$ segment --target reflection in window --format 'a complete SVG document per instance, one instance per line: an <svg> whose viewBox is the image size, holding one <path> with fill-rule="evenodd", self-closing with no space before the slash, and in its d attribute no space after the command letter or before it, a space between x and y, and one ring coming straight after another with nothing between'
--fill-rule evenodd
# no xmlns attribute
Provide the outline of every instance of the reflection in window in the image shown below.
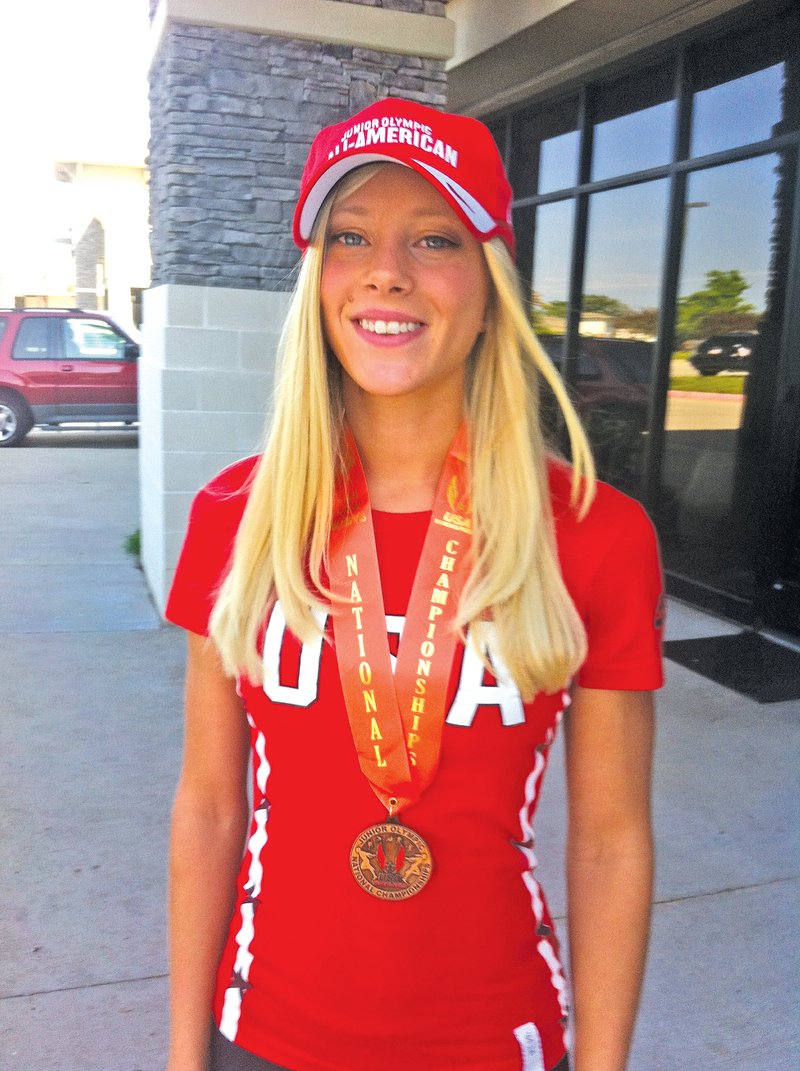
<svg viewBox="0 0 800 1071"><path fill-rule="evenodd" d="M590 199L588 237L582 306L582 320L606 320L605 329L587 327L582 333L611 335L617 337L654 337L665 235L667 198L667 180L659 180L595 194Z"/></svg>
<svg viewBox="0 0 800 1071"><path fill-rule="evenodd" d="M64 353L66 358L75 359L121 360L125 357L126 340L103 321L84 319L68 319L63 323L64 335Z"/></svg>
<svg viewBox="0 0 800 1071"><path fill-rule="evenodd" d="M581 349L596 365L599 371L592 381L581 381L581 364L578 360L574 388L576 400L587 427L601 477L632 494L639 494L643 471L645 438L658 318L657 310L665 236L667 185L666 179L591 195L589 210L589 227L580 325Z"/></svg>
<svg viewBox="0 0 800 1071"><path fill-rule="evenodd" d="M763 310L770 265L769 236L772 228L776 157L772 155L693 173L689 178L685 215L685 234L679 290L678 341L692 343L719 333L753 329L757 320L753 313Z"/></svg>
<svg viewBox="0 0 800 1071"><path fill-rule="evenodd" d="M768 68L731 80L696 93L694 99L691 151L694 157L770 138L781 119L781 93L784 80L784 63L778 63Z"/></svg>
<svg viewBox="0 0 800 1071"><path fill-rule="evenodd" d="M540 162L538 192L544 194L568 187L577 181L577 173L579 140L577 130L542 141L540 148Z"/></svg>
<svg viewBox="0 0 800 1071"><path fill-rule="evenodd" d="M539 334L563 335L566 322L574 214L574 201L568 200L540 206L536 210L533 267L533 308L534 326Z"/></svg>
<svg viewBox="0 0 800 1071"><path fill-rule="evenodd" d="M14 344L12 358L16 360L47 359L51 357L49 337L49 321L47 317L26 317L21 323Z"/></svg>
<svg viewBox="0 0 800 1071"><path fill-rule="evenodd" d="M647 169L668 163L672 156L676 110L674 98L674 71L671 63L598 88L594 102L594 132L591 179L598 180Z"/></svg>
<svg viewBox="0 0 800 1071"><path fill-rule="evenodd" d="M514 118L512 130L512 146L511 183L517 198L543 194L574 186L577 182L579 139L577 128L578 106L576 97L534 113L522 113Z"/></svg>
<svg viewBox="0 0 800 1071"><path fill-rule="evenodd" d="M759 555L759 488L765 484L764 460L773 408L779 325L770 328L771 295L783 286L784 269L775 263L789 216L779 185L779 158L773 154L691 174L687 195L699 208L686 214L684 259L681 274L667 412L662 501L665 560L673 571L747 599L752 598Z"/></svg>
<svg viewBox="0 0 800 1071"><path fill-rule="evenodd" d="M675 104L670 101L599 124L595 126L592 179L597 180L658 166L667 163L671 155L674 134Z"/></svg>

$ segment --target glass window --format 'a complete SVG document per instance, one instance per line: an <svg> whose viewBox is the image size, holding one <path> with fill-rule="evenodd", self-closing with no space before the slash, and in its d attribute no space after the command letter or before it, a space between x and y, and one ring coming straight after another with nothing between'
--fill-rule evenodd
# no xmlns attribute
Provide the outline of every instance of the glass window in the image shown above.
<svg viewBox="0 0 800 1071"><path fill-rule="evenodd" d="M521 113L513 118L510 181L517 198L549 193L574 186L578 180L579 136L578 131L578 98L572 98L531 113Z"/></svg>
<svg viewBox="0 0 800 1071"><path fill-rule="evenodd" d="M8 320L4 317L0 317L0 339L1 341L7 326Z"/></svg>
<svg viewBox="0 0 800 1071"><path fill-rule="evenodd" d="M668 185L666 180L658 180L593 194L589 203L589 222L582 305L582 321L606 320L606 330L587 328L582 334L603 334L619 337L653 336L655 332L655 311L658 304L665 237Z"/></svg>
<svg viewBox="0 0 800 1071"><path fill-rule="evenodd" d="M65 358L80 359L111 360L118 361L124 359L127 340L116 332L103 320L79 319L68 319L62 322Z"/></svg>
<svg viewBox="0 0 800 1071"><path fill-rule="evenodd" d="M597 89L594 100L594 133L591 176L592 180L599 180L667 164L672 159L676 110L674 96L674 67L670 64L650 69Z"/></svg>
<svg viewBox="0 0 800 1071"><path fill-rule="evenodd" d="M534 239L532 286L533 320L535 329L540 336L547 335L563 336L566 323L574 217L574 203L572 199L539 206L536 210Z"/></svg>
<svg viewBox="0 0 800 1071"><path fill-rule="evenodd" d="M783 17L763 22L745 34L741 32L704 43L693 50L690 56L690 66L695 93L693 102L691 152L692 156L700 156L763 140L798 126L798 106L796 64L786 62L788 44L800 36L800 15L795 4Z"/></svg>
<svg viewBox="0 0 800 1071"><path fill-rule="evenodd" d="M55 356L51 351L49 317L27 317L22 320L13 346L12 359L19 360L44 359L50 359Z"/></svg>
<svg viewBox="0 0 800 1071"><path fill-rule="evenodd" d="M766 69L749 74L699 92L694 96L691 154L697 156L709 154L733 147L770 138L781 118L781 92L785 77L785 64L780 63Z"/></svg>
<svg viewBox="0 0 800 1071"><path fill-rule="evenodd" d="M578 359L572 389L577 406L586 424L600 476L633 495L640 492L654 355L665 236L668 186L665 179L593 194L589 204L589 222L580 323L581 353L596 367L591 377L585 374Z"/></svg>
<svg viewBox="0 0 800 1071"><path fill-rule="evenodd" d="M689 177L690 208L686 212L684 249L665 430L665 446L660 507L666 566L679 574L745 599L753 598L763 533L758 519L768 514L760 499L769 481L768 460L781 325L792 192L775 154L696 172Z"/></svg>

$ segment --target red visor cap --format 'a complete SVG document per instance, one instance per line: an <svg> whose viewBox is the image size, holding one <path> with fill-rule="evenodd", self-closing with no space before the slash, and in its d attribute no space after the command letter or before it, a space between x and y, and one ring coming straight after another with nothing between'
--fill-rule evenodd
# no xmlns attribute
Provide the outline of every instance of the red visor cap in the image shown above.
<svg viewBox="0 0 800 1071"><path fill-rule="evenodd" d="M496 143L487 127L475 118L439 111L417 103L396 98L388 98L371 105L344 122L324 128L314 138L303 173L293 223L293 240L303 250L307 247L316 217L327 195L342 177L356 168L373 162L395 162L411 168L431 183L451 206L473 235L482 242L496 236L503 238L513 257L515 248L511 209L512 193Z"/></svg>

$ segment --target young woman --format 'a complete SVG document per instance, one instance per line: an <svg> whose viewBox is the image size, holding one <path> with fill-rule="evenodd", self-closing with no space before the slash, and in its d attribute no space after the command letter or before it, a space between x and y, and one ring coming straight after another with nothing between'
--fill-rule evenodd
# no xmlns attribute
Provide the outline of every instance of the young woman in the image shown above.
<svg viewBox="0 0 800 1071"><path fill-rule="evenodd" d="M594 480L590 452L563 387L531 331L514 272L509 186L490 133L479 121L389 99L316 136L302 181L293 234L305 254L282 342L275 412L263 454L225 470L196 496L167 614L189 631L185 752L173 817L170 893L172 1024L169 1071L288 1069L301 1071L563 1071L571 1035L573 1071L624 1071L642 977L653 875L649 791L654 688L660 686L660 571L654 533L640 505ZM552 919L536 879L532 820L551 743L564 712L568 774L568 885L572 1001L568 998ZM548 455L539 422L539 384L556 395L571 439L572 467ZM252 811L247 803L247 755L252 755Z"/></svg>

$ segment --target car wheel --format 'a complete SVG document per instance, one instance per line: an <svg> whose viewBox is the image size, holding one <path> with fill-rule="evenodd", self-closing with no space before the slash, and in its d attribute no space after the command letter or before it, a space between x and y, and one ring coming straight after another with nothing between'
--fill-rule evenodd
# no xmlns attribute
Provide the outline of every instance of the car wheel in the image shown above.
<svg viewBox="0 0 800 1071"><path fill-rule="evenodd" d="M0 447L9 447L18 445L25 437L33 425L33 420L29 409L24 401L16 395L6 392L0 391Z"/></svg>

